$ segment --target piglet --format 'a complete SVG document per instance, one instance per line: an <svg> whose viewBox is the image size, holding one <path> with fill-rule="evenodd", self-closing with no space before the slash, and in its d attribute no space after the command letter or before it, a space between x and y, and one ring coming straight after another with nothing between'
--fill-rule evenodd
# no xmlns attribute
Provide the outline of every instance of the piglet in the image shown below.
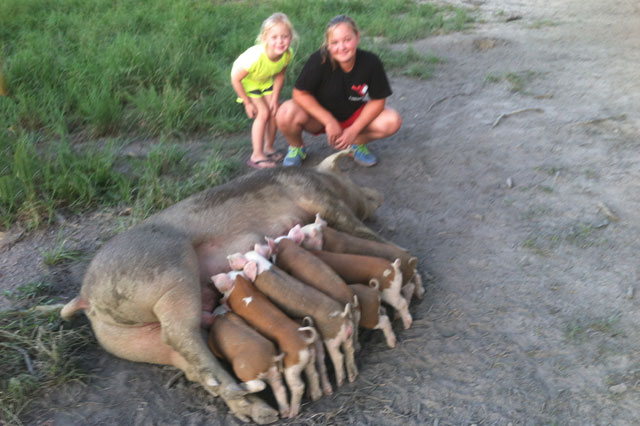
<svg viewBox="0 0 640 426"><path fill-rule="evenodd" d="M295 318L310 316L313 320L324 342L333 364L336 376L336 383L339 387L344 381L344 366L346 357L347 378L350 382L354 381L357 375L357 370L354 357L354 349L351 337L354 327L351 311L351 303L343 305L325 294L293 277L280 269L254 250L243 254L239 253L229 256L231 267L235 269L242 267L246 275L255 283L256 287L286 313ZM340 351L341 346L346 354Z"/></svg>
<svg viewBox="0 0 640 426"><path fill-rule="evenodd" d="M208 337L208 344L210 348L217 357L227 360L231 365L236 376L242 381L245 388L248 392L259 392L266 387L264 380L268 382L275 396L281 415L286 416L289 412L289 405L287 399L287 392L282 381L281 369L280 367L284 354L277 354L275 345L249 325L238 315L228 310L224 305L220 305L213 312L213 318Z"/></svg>
<svg viewBox="0 0 640 426"><path fill-rule="evenodd" d="M304 392L304 384L300 377L303 369L307 376L312 395L317 399L322 395L319 385L319 380L313 363L309 346L313 344L317 337L316 331L311 327L301 327L266 298L242 273L234 272L228 274L217 274L211 278L219 291L223 293L225 301L235 313L242 317L246 322L258 330L261 334L277 343L279 348L284 354L284 370L285 380L291 393L291 400L288 412L285 404L280 407L281 417L295 417L299 412L301 399Z"/></svg>
<svg viewBox="0 0 640 426"><path fill-rule="evenodd" d="M356 293L361 306L361 318L358 326L372 330L382 330L386 340L388 347L393 348L396 346L397 339L392 329L390 321L383 306L381 304L381 298L377 281L372 280L369 286L361 284L352 284L348 286Z"/></svg>
<svg viewBox="0 0 640 426"><path fill-rule="evenodd" d="M357 237L337 230L328 226L326 222L318 214L314 223L302 227L305 237L302 246L306 248L341 253L359 254L380 257L392 261L400 258L402 274L404 278L403 285L408 287L402 292L409 296L409 301L412 294L419 298L423 297L424 291L421 277L417 270L417 258L412 256L405 250L393 244L376 241Z"/></svg>
<svg viewBox="0 0 640 426"><path fill-rule="evenodd" d="M400 270L400 260L396 259L392 264L386 259L378 257L323 251L309 250L316 256L329 266L349 284L362 283L368 283L372 280L379 282L382 300L396 309L400 315L405 329L409 328L412 323L412 318L408 308L408 302L401 292L402 284L402 274Z"/></svg>
<svg viewBox="0 0 640 426"><path fill-rule="evenodd" d="M267 238L270 247L274 253L275 265L292 276L326 294L344 305L351 302L355 326L360 322L360 310L357 299L353 290L349 288L342 278L329 266L321 260L299 245L305 239L300 225L295 225L286 236L279 237L274 240ZM355 348L357 341L357 327L355 327L352 336L353 343Z"/></svg>

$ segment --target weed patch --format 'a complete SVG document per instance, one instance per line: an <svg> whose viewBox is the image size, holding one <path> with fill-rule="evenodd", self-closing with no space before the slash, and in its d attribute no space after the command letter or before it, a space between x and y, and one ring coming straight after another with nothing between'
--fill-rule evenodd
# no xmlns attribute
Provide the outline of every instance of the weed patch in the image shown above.
<svg viewBox="0 0 640 426"><path fill-rule="evenodd" d="M523 248L528 249L537 254L544 256L548 255L562 244L564 244L584 249L606 245L607 241L602 235L603 229L604 228L587 223L578 222L548 229L540 229L530 232L522 244ZM534 209L524 215L530 217L533 221L537 215Z"/></svg>
<svg viewBox="0 0 640 426"><path fill-rule="evenodd" d="M44 264L48 266L52 266L77 260L83 256L81 251L72 249L67 246L68 241L62 238L62 229L59 230L55 245L52 249L42 250L43 260Z"/></svg>
<svg viewBox="0 0 640 426"><path fill-rule="evenodd" d="M615 314L608 317L585 320L576 320L567 325L565 332L565 338L568 342L577 343L585 342L595 335L599 335L609 337L615 337L621 334L621 333L616 324L619 322L620 314Z"/></svg>
<svg viewBox="0 0 640 426"><path fill-rule="evenodd" d="M521 93L525 94L525 86L529 83L539 74L534 71L526 70L528 71L517 72L495 73L493 72L489 74L486 79L487 82L493 84L504 82L508 83L510 91L514 93Z"/></svg>
<svg viewBox="0 0 640 426"><path fill-rule="evenodd" d="M57 310L32 308L27 310L0 311L0 360L2 367L0 374L0 421L4 424L21 424L19 418L28 405L29 401L45 389L60 386L71 381L82 381L84 375L77 366L79 354L86 347L93 344L88 325L70 330L65 329L62 325Z"/></svg>

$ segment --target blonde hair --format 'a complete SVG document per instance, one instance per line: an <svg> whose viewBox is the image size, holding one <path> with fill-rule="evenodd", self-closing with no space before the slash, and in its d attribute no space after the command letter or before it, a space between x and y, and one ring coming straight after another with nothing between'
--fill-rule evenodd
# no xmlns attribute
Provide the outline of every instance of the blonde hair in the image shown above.
<svg viewBox="0 0 640 426"><path fill-rule="evenodd" d="M256 43L262 43L268 32L275 26L279 24L285 25L289 31L291 35L292 42L297 40L298 36L291 22L286 14L280 12L276 12L264 20L261 26L260 32L256 38Z"/></svg>
<svg viewBox="0 0 640 426"><path fill-rule="evenodd" d="M327 59L331 59L332 68L336 69L337 65L334 59L330 55L328 47L329 43L329 37L332 31L340 24L347 24L356 35L359 35L360 31L356 23L353 19L347 15L343 14L336 16L329 21L325 29L324 40L320 48L322 56L322 63L325 63Z"/></svg>

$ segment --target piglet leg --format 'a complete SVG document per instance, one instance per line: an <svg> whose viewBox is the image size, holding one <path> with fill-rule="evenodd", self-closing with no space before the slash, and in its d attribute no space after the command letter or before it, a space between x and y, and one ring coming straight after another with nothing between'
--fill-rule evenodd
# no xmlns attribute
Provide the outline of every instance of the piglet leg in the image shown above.
<svg viewBox="0 0 640 426"><path fill-rule="evenodd" d="M283 419L289 417L290 409L288 400L287 391L282 379L282 376L277 366L272 366L269 370L266 378L273 392L280 411L280 415Z"/></svg>
<svg viewBox="0 0 640 426"><path fill-rule="evenodd" d="M299 413L301 401L304 391L304 383L301 378L301 373L305 364L308 363L308 358L299 364L287 367L284 370L285 380L289 388L291 395L290 410L289 417L296 417Z"/></svg>
<svg viewBox="0 0 640 426"><path fill-rule="evenodd" d="M340 350L340 346L342 342L338 337L333 339L329 339L324 341L327 351L332 362L334 367L336 378L336 384L339 388L344 382L344 357Z"/></svg>
<svg viewBox="0 0 640 426"><path fill-rule="evenodd" d="M374 329L378 329L382 331L385 337L386 341L388 347L392 348L396 347L397 339L393 331L389 317L386 315L386 311L384 307L380 306L378 317L378 323Z"/></svg>
<svg viewBox="0 0 640 426"><path fill-rule="evenodd" d="M343 350L344 354L346 371L347 371L347 378L349 382L354 382L358 374L357 367L355 363L355 350L354 345L353 334L344 340L341 346Z"/></svg>
<svg viewBox="0 0 640 426"><path fill-rule="evenodd" d="M403 288L401 290L403 296L407 301L407 303L410 303L413 296L414 296L415 292L415 287L416 289L415 283L411 282L410 282L401 287Z"/></svg>
<svg viewBox="0 0 640 426"><path fill-rule="evenodd" d="M407 301L404 296L400 293L389 290L382 290L382 300L392 306L397 312L401 318L403 323L404 328L407 329L411 326L412 322L412 317L409 311L409 307Z"/></svg>
<svg viewBox="0 0 640 426"><path fill-rule="evenodd" d="M422 299L424 296L425 291L423 286L423 282L421 277L416 268L415 273L415 274L413 278L413 282L415 285L415 290L414 294L417 298Z"/></svg>
<svg viewBox="0 0 640 426"><path fill-rule="evenodd" d="M322 392L320 388L319 381L318 371L316 369L316 351L314 347L310 347L310 357L309 361L305 367L305 375L307 379L307 388L309 396L312 401L316 401L322 397ZM320 341L317 338L316 341Z"/></svg>
<svg viewBox="0 0 640 426"><path fill-rule="evenodd" d="M325 360L326 356L323 344L320 339L316 339L314 343L315 347L316 359L316 363L320 379L323 392L326 395L331 395L333 391L331 384L329 380Z"/></svg>

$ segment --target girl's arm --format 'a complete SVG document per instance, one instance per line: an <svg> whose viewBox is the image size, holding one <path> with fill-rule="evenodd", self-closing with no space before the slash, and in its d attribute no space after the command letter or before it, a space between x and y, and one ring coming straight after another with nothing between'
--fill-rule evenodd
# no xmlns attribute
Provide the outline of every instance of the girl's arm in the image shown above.
<svg viewBox="0 0 640 426"><path fill-rule="evenodd" d="M339 123L331 113L321 105L311 93L294 88L292 95L294 102L306 111L310 115L324 125L328 140L330 145L334 145L337 138L341 135L342 131Z"/></svg>
<svg viewBox="0 0 640 426"><path fill-rule="evenodd" d="M241 82L249 73L248 71L238 67L232 70L231 77L231 83L234 90L240 99L241 97L248 118L253 119L257 115L257 110L246 93L243 86Z"/></svg>
<svg viewBox="0 0 640 426"><path fill-rule="evenodd" d="M274 117L279 105L279 97L284 83L285 75L287 67L285 66L278 74L274 75L273 90L272 96L270 100L269 107L271 113Z"/></svg>

